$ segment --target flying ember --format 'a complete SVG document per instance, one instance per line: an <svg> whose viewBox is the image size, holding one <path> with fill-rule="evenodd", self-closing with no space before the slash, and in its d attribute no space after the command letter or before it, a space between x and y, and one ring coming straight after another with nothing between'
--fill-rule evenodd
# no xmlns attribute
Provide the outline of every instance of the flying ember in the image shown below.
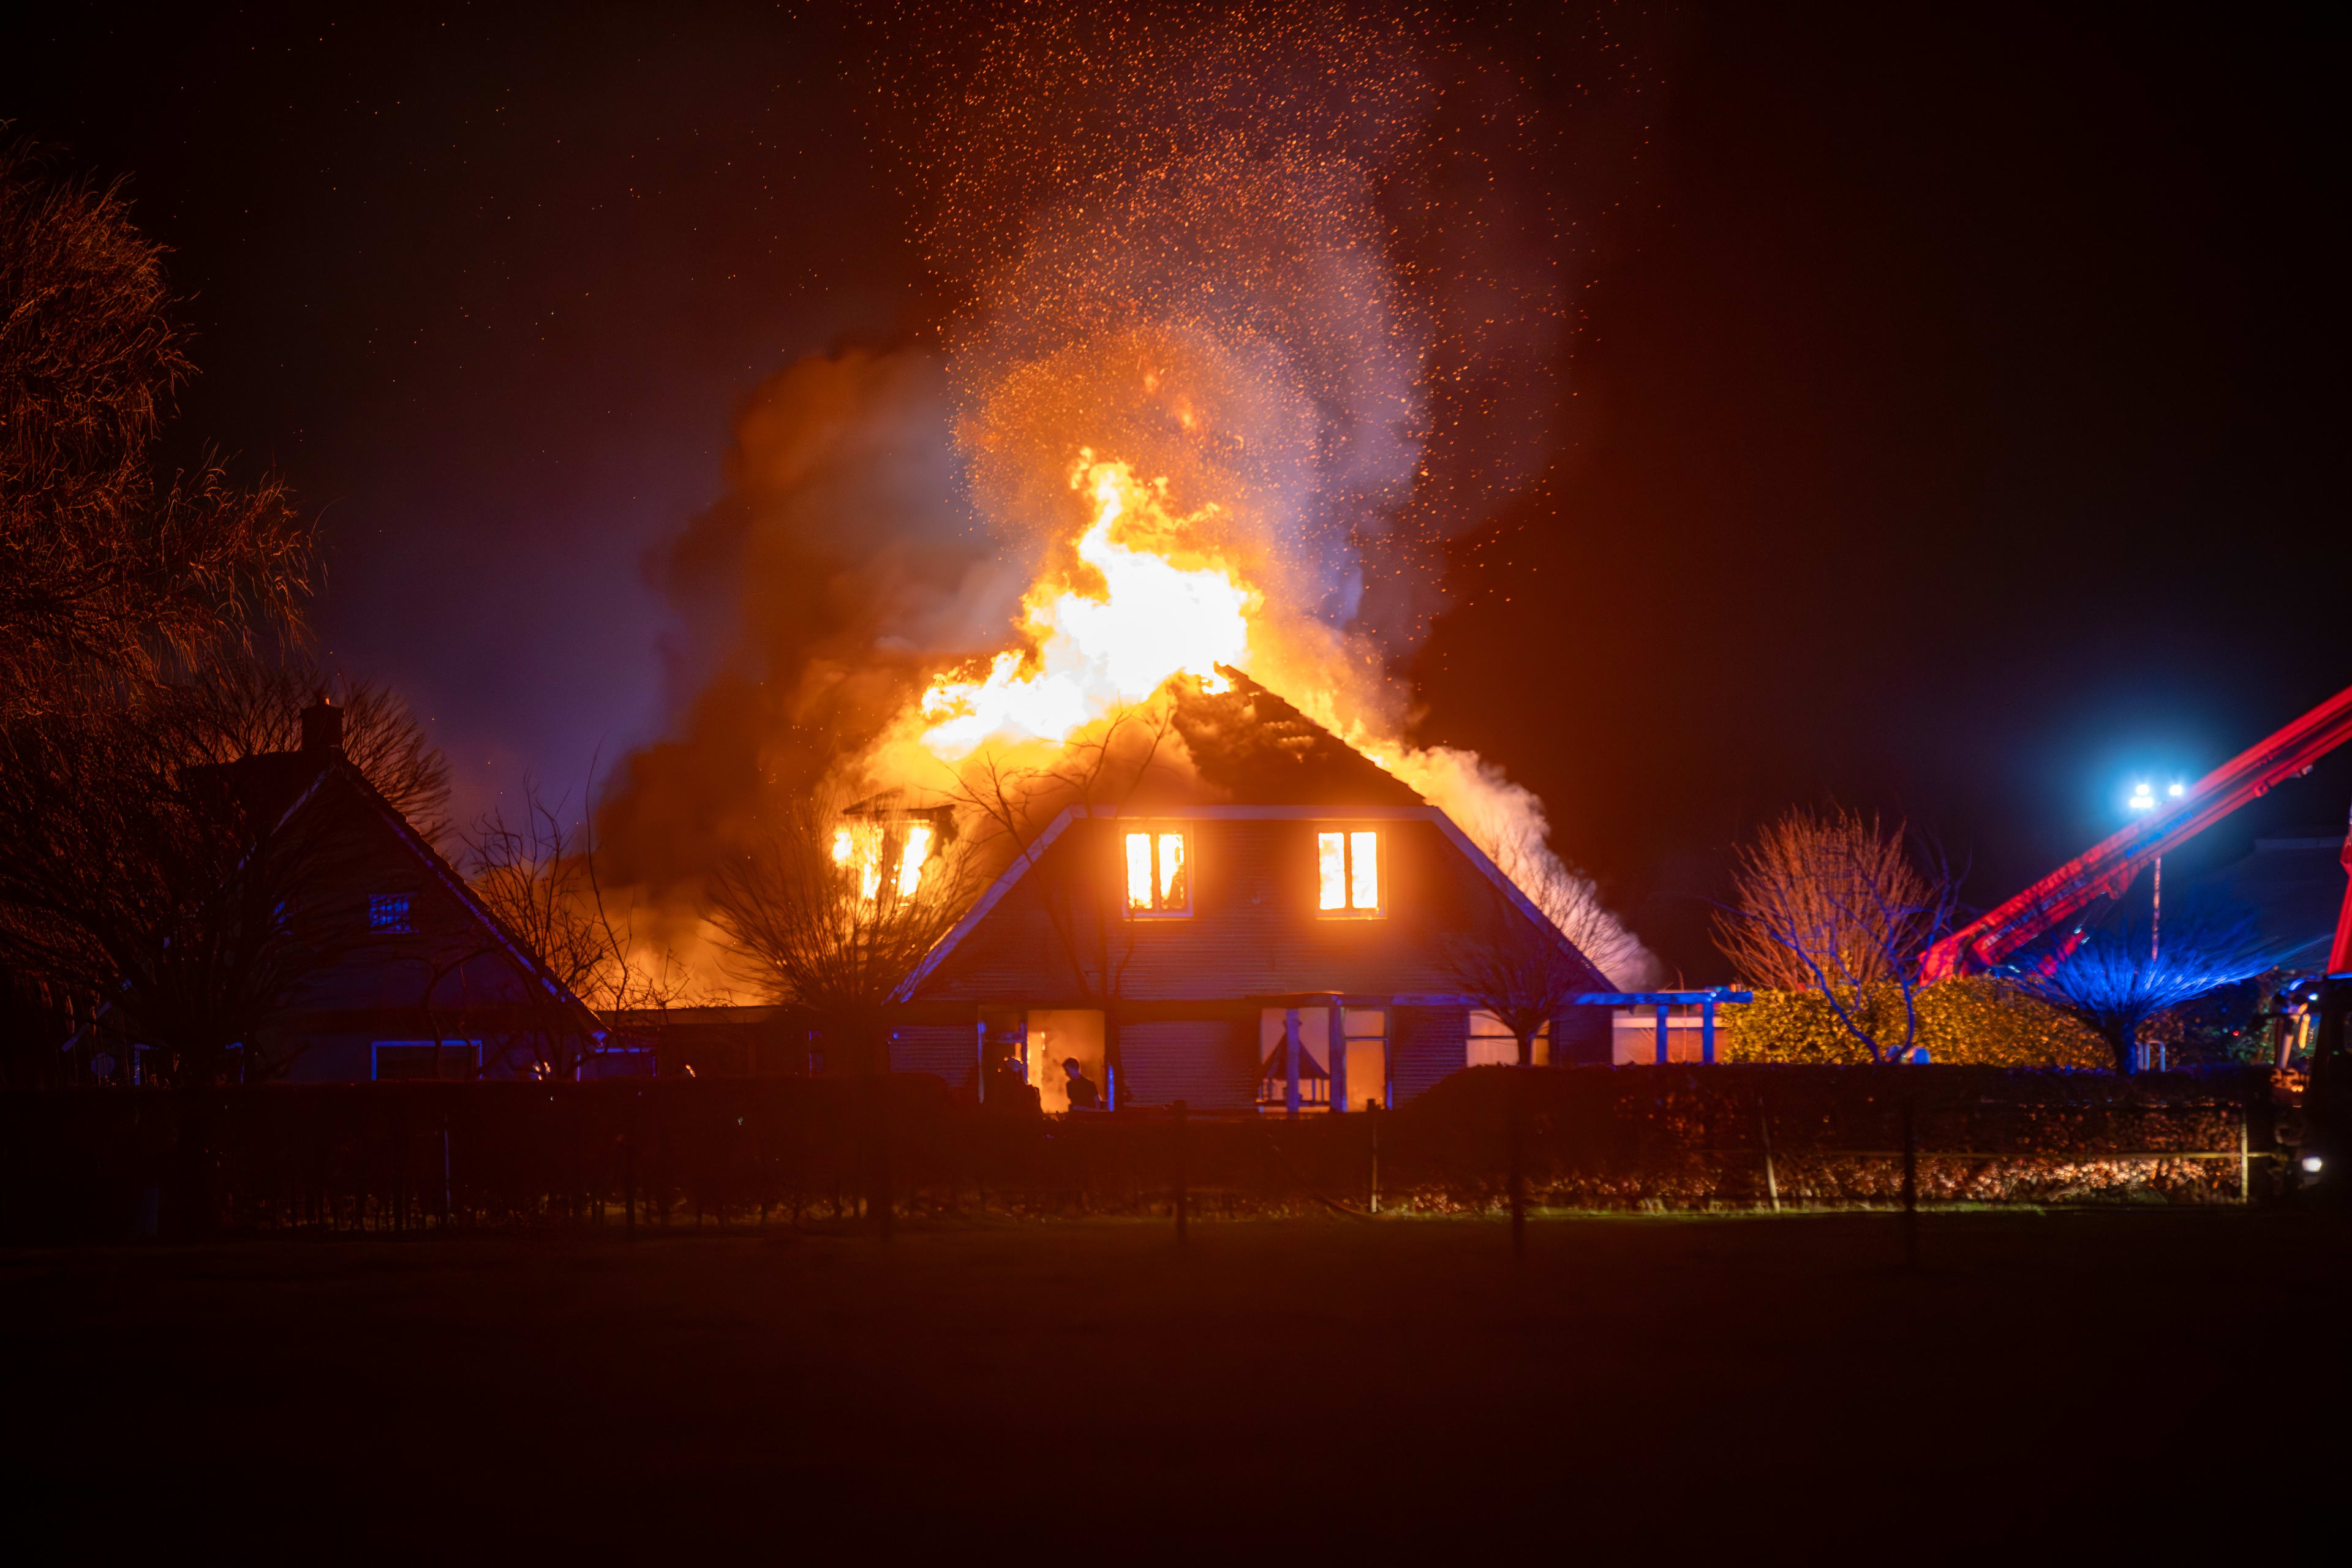
<svg viewBox="0 0 2352 1568"><path fill-rule="evenodd" d="M1038 584L1024 600L1021 628L1032 650L1001 652L981 680L936 679L921 700L925 747L944 760L961 759L991 740L1059 739L1122 705L1146 700L1174 675L1189 673L1214 690L1216 664L1246 668L1250 647L1249 618L1262 597L1197 537L1218 510L1213 505L1182 516L1169 511L1163 484L1139 482L1129 464L1082 451L1069 483L1093 500L1094 520L1075 542L1076 554L1101 579L1099 591L1091 584Z"/></svg>

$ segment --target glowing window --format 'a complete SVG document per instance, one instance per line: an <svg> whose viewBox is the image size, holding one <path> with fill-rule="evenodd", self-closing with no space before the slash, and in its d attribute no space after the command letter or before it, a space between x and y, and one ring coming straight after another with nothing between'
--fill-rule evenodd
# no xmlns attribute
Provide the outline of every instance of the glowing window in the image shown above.
<svg viewBox="0 0 2352 1568"><path fill-rule="evenodd" d="M917 823L908 828L899 861L897 891L902 898L913 895L919 887L923 867L929 858L933 832L929 826Z"/></svg>
<svg viewBox="0 0 2352 1568"><path fill-rule="evenodd" d="M1318 833L1318 909L1331 914L1374 914L1381 909L1379 835L1374 831Z"/></svg>
<svg viewBox="0 0 2352 1568"><path fill-rule="evenodd" d="M411 896L407 894L378 894L370 897L370 926L372 931L381 933L412 933L415 930L411 910Z"/></svg>
<svg viewBox="0 0 2352 1568"><path fill-rule="evenodd" d="M1124 838L1127 904L1131 914L1180 914L1189 912L1189 865L1183 832L1130 832Z"/></svg>

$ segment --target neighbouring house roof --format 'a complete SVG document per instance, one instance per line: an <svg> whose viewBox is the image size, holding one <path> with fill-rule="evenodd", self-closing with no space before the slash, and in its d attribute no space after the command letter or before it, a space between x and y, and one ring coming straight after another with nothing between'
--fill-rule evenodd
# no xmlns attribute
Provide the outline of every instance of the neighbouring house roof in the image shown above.
<svg viewBox="0 0 2352 1568"><path fill-rule="evenodd" d="M281 831L335 791L357 800L361 810L401 846L470 920L478 924L496 949L530 982L574 1018L583 1035L601 1037L605 1029L595 1015L477 894L446 858L383 796L340 748L307 747L301 750L255 754L216 768L256 820L270 821Z"/></svg>

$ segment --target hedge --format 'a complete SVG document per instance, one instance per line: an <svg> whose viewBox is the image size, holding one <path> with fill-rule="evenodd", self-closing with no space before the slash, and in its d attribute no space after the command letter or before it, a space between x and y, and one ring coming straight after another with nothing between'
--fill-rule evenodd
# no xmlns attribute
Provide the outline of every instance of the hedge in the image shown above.
<svg viewBox="0 0 2352 1568"><path fill-rule="evenodd" d="M2112 1066L2113 1055L2095 1032L2063 1012L2025 995L1990 975L1950 978L1916 993L1917 1030L1913 1044L1927 1047L1932 1063L2027 1068L2104 1069ZM1827 998L1819 993L1759 991L1753 1004L1725 1005L1721 1011L1724 1059L1749 1063L1867 1063L1868 1052L1839 1021ZM1903 1037L1902 998L1896 986L1874 987L1854 1004L1886 1049L1899 1047Z"/></svg>
<svg viewBox="0 0 2352 1568"><path fill-rule="evenodd" d="M266 1087L192 1094L84 1089L0 1094L0 1236L16 1242L118 1237L157 1225L166 1235L295 1230L401 1233L442 1226L536 1227L848 1221L888 1194L892 1212L918 1215L1169 1214L1181 1163L1195 1213L1204 1217L1301 1213L1476 1212L1504 1201L1516 1114L1523 1168L1535 1203L1578 1207L1709 1207L1886 1203L1899 1194L1906 1107L1921 1156L1918 1190L1930 1200L2237 1202L2242 1130L2261 1198L2276 1184L2273 1123L2289 1093L2278 1076L2256 1069L2136 1077L1963 1067L1674 1067L1468 1069L1393 1112L1284 1121L1246 1115L1176 1120L1165 1110L1040 1119L958 1103L936 1079L618 1080L589 1084L430 1083Z"/></svg>

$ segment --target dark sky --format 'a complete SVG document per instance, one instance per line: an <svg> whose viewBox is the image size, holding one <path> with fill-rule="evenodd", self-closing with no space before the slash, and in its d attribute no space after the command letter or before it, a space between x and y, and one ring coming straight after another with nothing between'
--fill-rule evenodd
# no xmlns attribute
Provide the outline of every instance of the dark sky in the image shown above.
<svg viewBox="0 0 2352 1568"><path fill-rule="evenodd" d="M1974 866L1970 895L1990 902L2114 826L2130 778L2195 775L2352 679L2345 595L2343 37L2324 10L1692 5L1646 31L1660 87L1619 207L1580 225L1585 323L1570 368L1574 442L1542 484L1456 553L1458 604L1417 658L1426 739L1476 746L1550 803L1561 842L1693 982L1719 973L1703 922L1730 840L1789 802L1832 796L1907 815ZM128 175L141 222L171 247L205 374L184 403L181 435L283 467L332 531L322 643L347 668L395 681L432 720L474 808L531 769L561 786L664 727L666 613L642 562L719 491L730 410L766 374L812 350L898 341L935 316L892 173L869 146L861 29L830 12L419 9L331 24L316 8L23 14L0 26L0 117L104 176ZM2352 760L2339 757L2210 837L2209 858L2268 826L2343 819ZM1541 46L1509 19L1475 24L1499 48Z"/></svg>

